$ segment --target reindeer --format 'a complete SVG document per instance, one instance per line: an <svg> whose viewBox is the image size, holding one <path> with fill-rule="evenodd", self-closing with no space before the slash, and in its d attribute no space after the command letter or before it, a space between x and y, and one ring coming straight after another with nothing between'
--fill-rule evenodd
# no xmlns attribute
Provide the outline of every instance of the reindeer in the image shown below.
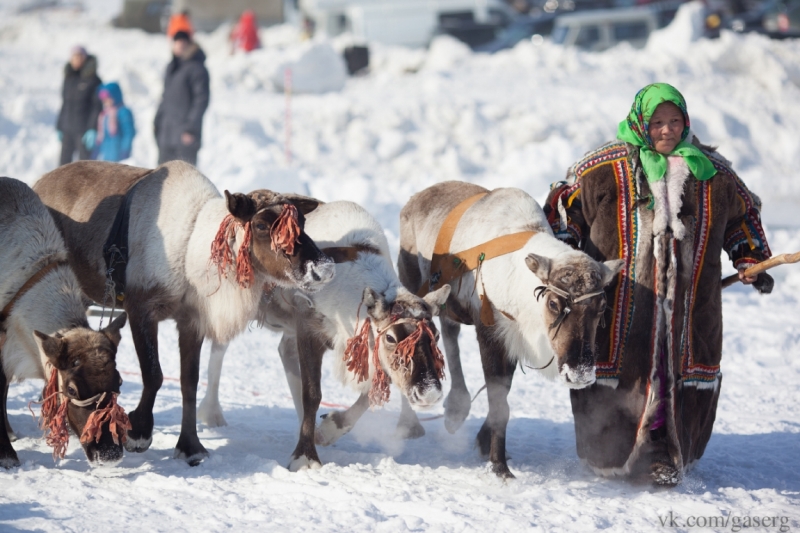
<svg viewBox="0 0 800 533"><path fill-rule="evenodd" d="M44 394L42 426L50 431L47 440L54 448L54 458L64 458L71 428L78 435L87 458L93 465L116 464L121 460L127 417L116 401L122 380L116 368L115 357L120 338L119 331L127 319L124 313L99 333L90 329L86 316L86 304L79 284L67 261L66 247L48 211L31 189L20 181L3 177L0 182L0 310L0 390L3 394L0 408L0 467L9 468L21 465L11 442L16 439L7 418L7 395L11 380L44 379L47 383Z"/></svg>
<svg viewBox="0 0 800 533"><path fill-rule="evenodd" d="M457 340L461 324L475 325L489 400L489 414L477 436L477 444L482 455L489 457L494 473L503 478L513 478L506 461L505 438L509 412L507 398L516 364L530 365L548 378L558 379L568 387L578 389L591 385L595 380L595 331L606 310L605 287L614 280L622 264L620 259L598 263L584 253L574 250L554 237L540 206L521 189L505 188L489 191L476 185L458 182L443 182L414 195L400 213L400 254L398 262L399 277L410 291L426 291L444 284L453 287L443 312L440 316L443 340L453 386L444 403L446 428L453 434L469 414L470 398L461 367Z"/></svg>
<svg viewBox="0 0 800 533"><path fill-rule="evenodd" d="M163 379L158 353L157 334L158 322L172 317L177 324L181 362L182 425L174 456L196 466L208 454L196 435L196 392L199 374L200 349L204 338L225 344L242 331L255 315L265 285L314 291L332 279L335 266L303 231L305 213L315 208L318 202L304 197L278 194L267 190L221 195L210 181L191 165L174 160L152 170L105 162L79 162L66 165L43 176L33 187L51 211L70 253L69 258L86 295L94 301L110 305L119 300L127 312L142 373L143 391L139 404L130 414L131 425L125 449L142 453L152 444L153 406Z"/></svg>
<svg viewBox="0 0 800 533"><path fill-rule="evenodd" d="M283 332L279 351L301 426L299 439L288 468L293 471L322 466L314 444L330 445L347 432L370 405L382 405L390 396L389 382L393 383L405 397L402 419L416 418L410 407L426 409L438 402L442 395L440 379L443 375L444 359L436 344L438 333L432 320L450 293L450 286L445 286L420 298L405 290L395 273L384 233L378 222L362 208L351 202L340 201L320 205L306 217L306 231L337 264L335 280L311 296L294 289L275 289L263 297L259 312L259 321L268 328ZM337 411L327 415L315 431L316 415L321 398L321 358L329 348L334 352L336 374L342 381L361 393L354 406L344 412ZM212 348L209 364L209 388L199 410L201 420L211 426L225 424L218 398L219 376L226 346L215 344ZM409 433L403 423L399 429L407 431L403 436L420 436L424 431L418 421Z"/></svg>

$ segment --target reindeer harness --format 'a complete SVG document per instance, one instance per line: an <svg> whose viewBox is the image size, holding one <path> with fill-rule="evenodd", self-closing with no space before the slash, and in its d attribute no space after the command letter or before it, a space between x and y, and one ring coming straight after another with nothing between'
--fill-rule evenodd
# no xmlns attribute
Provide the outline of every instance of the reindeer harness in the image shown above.
<svg viewBox="0 0 800 533"><path fill-rule="evenodd" d="M430 268L430 277L416 294L420 297L449 283L471 270L476 270L476 283L481 266L485 261L520 250L538 232L526 231L500 236L461 252L451 253L450 248L455 231L464 213L474 204L489 193L480 193L466 199L453 208L447 216L439 230L433 252ZM493 307L484 288L480 298L482 303L480 314L481 321L486 327L495 325ZM513 316L498 309L500 313L510 320L514 320Z"/></svg>

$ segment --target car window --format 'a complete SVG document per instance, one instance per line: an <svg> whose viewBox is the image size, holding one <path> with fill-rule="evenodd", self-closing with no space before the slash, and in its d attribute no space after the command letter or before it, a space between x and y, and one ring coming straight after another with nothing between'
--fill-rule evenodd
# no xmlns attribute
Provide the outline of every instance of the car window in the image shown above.
<svg viewBox="0 0 800 533"><path fill-rule="evenodd" d="M600 30L599 26L592 25L594 26L585 26L581 27L576 39L575 45L581 47L590 47L600 40Z"/></svg>
<svg viewBox="0 0 800 533"><path fill-rule="evenodd" d="M551 38L553 43L558 44L563 44L565 40L568 33L568 26L559 26L554 28Z"/></svg>
<svg viewBox="0 0 800 533"><path fill-rule="evenodd" d="M637 40L646 39L649 33L646 23L642 21L635 21L631 22L622 22L613 24L613 33L615 41Z"/></svg>

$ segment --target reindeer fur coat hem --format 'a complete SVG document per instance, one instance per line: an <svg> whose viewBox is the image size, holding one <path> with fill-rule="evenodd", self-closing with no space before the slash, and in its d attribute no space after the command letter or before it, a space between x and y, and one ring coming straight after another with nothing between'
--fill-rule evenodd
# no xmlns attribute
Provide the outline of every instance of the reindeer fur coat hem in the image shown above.
<svg viewBox="0 0 800 533"><path fill-rule="evenodd" d="M655 186L648 183L642 172L636 147L617 140L589 153L569 170L566 180L553 185L545 210L555 234L600 261L622 257L625 263L617 281L606 287L608 303L604 326L597 329L597 382L589 388L571 391L578 455L600 474L626 475L649 470L654 461L666 461L680 475L685 467L701 457L711 435L721 385L720 363L722 352L721 253L724 249L737 267L764 260L771 255L760 222L760 199L748 190L721 155L696 141L718 172L708 181L698 181L678 161L671 161L665 180ZM660 401L666 404L664 428L655 445L650 430L659 413Z"/></svg>

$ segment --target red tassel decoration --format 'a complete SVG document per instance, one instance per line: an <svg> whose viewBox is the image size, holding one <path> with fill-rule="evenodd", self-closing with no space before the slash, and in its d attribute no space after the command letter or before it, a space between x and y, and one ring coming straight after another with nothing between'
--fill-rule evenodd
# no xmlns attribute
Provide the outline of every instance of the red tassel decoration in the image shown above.
<svg viewBox="0 0 800 533"><path fill-rule="evenodd" d="M290 256L294 255L294 248L296 243L298 243L301 232L297 209L293 204L288 203L283 205L283 210L281 214L271 227L271 250L276 251L281 250L286 254Z"/></svg>
<svg viewBox="0 0 800 533"><path fill-rule="evenodd" d="M102 428L104 424L108 423L113 440L115 444L125 443L127 439L127 431L132 429L129 419L123 408L116 402L116 394L112 394L111 399L106 407L101 409L97 409L90 414L80 438L81 443L87 444L93 440L98 443L102 434Z"/></svg>
<svg viewBox="0 0 800 533"><path fill-rule="evenodd" d="M236 270L236 282L243 288L249 288L255 280L250 255L250 247L252 239L251 227L249 222L242 225L233 215L228 214L223 220L211 245L211 253L210 260L212 264L216 265L220 276L227 278L229 268L235 264ZM236 228L244 227L244 235L235 261L229 242L235 237Z"/></svg>
<svg viewBox="0 0 800 533"><path fill-rule="evenodd" d="M357 380L357 384L367 380L369 375L369 345L370 319L367 318L359 332L356 324L356 334L348 340L346 346L344 354L344 360L347 364L348 371L355 373Z"/></svg>
<svg viewBox="0 0 800 533"><path fill-rule="evenodd" d="M375 368L375 374L373 379L372 386L368 394L370 406L381 406L390 400L390 385L388 377L382 368L379 358L379 352L380 336L376 338L373 356L373 361Z"/></svg>

